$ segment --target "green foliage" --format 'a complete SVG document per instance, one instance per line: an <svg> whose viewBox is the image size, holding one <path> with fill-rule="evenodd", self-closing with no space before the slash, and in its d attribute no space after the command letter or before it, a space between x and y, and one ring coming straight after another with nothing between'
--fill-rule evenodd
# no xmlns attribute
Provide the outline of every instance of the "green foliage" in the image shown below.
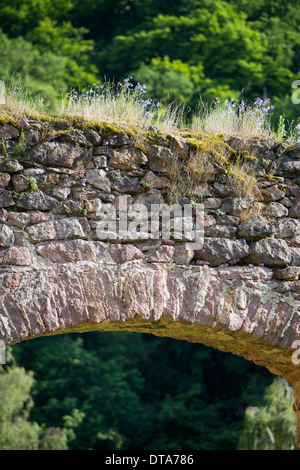
<svg viewBox="0 0 300 470"><path fill-rule="evenodd" d="M148 191L152 191L153 187L153 185L144 181L145 180L141 180L140 183L140 184L144 189Z"/></svg>
<svg viewBox="0 0 300 470"><path fill-rule="evenodd" d="M281 115L280 115L277 129L276 136L279 140L283 140L286 134L285 125L285 120L283 116Z"/></svg>
<svg viewBox="0 0 300 470"><path fill-rule="evenodd" d="M214 217L217 218L221 216L225 215L225 212L221 211L220 209L216 209L213 214Z"/></svg>
<svg viewBox="0 0 300 470"><path fill-rule="evenodd" d="M0 158L0 162L5 160L9 158L10 158L9 151L7 147L7 144L5 139L3 139L2 138L0 146L1 145L0 149L1 153Z"/></svg>
<svg viewBox="0 0 300 470"><path fill-rule="evenodd" d="M0 61L2 65L0 78L9 84L18 85L21 83L27 88L30 95L38 96L42 96L48 101L53 103L57 102L57 90L66 91L66 84L64 78L64 74L65 60L54 53L50 51L42 53L29 42L22 37L18 38L8 38L8 36L0 31L0 39L2 46L0 52Z"/></svg>
<svg viewBox="0 0 300 470"><path fill-rule="evenodd" d="M197 66L192 66L177 59L177 60L170 61L169 57L167 56L161 58L159 57L151 59L150 65L142 64L134 75L136 79L143 83L147 83L147 86L151 95L166 103L174 101L185 102L190 102L194 99L197 92L197 87L203 78L203 66L200 62Z"/></svg>
<svg viewBox="0 0 300 470"><path fill-rule="evenodd" d="M238 450L296 450L295 437L296 425L295 418L295 414L292 407L294 398L293 388L281 378L276 378L270 386L266 389L264 397L264 404L260 407L247 407L245 411L244 428L239 441Z"/></svg>
<svg viewBox="0 0 300 470"><path fill-rule="evenodd" d="M21 129L19 138L14 147L13 152L15 157L17 158L21 158L21 157L25 151L27 144L26 138L23 129Z"/></svg>
<svg viewBox="0 0 300 470"><path fill-rule="evenodd" d="M67 449L67 434L65 430L55 428L45 429L45 427L35 422L30 421L30 413L33 406L33 402L31 394L34 383L33 372L27 372L23 367L11 366L5 370L1 366L0 373L0 450L26 450L53 449L62 450Z"/></svg>
<svg viewBox="0 0 300 470"><path fill-rule="evenodd" d="M182 0L172 7L172 15L162 11L158 12L153 5L152 11L147 11L145 19L127 31L115 35L111 44L98 55L100 70L103 64L112 73L122 74L122 64L119 59L125 54L131 65L131 73L137 73L138 79L149 78L151 88L159 93L162 99L180 97L194 105L200 94L205 101L216 97L225 98L244 90L246 97L253 98L266 92L273 98L277 96L284 96L289 93L292 79L296 78L299 36L299 32L295 26L300 16L299 8L295 7L292 1L288 2L286 10L280 9L278 1L271 1L272 7L255 2L251 10L247 5L238 4L234 0L228 1L197 0L191 1ZM291 13L295 16L291 20Z"/></svg>
<svg viewBox="0 0 300 470"><path fill-rule="evenodd" d="M31 189L34 191L38 190L38 187L37 182L35 178L36 177L30 176L28 179L29 184Z"/></svg>
<svg viewBox="0 0 300 470"><path fill-rule="evenodd" d="M128 333L102 333L94 332L41 338L15 345L12 350L16 361L35 373L37 378L34 388L36 405L32 408L32 419L48 428L59 428L67 432L69 449L119 450L132 449L235 449L243 426L243 410L251 403L261 405L261 397L266 385L272 381L272 374L239 357L222 353L200 345L142 334Z"/></svg>
<svg viewBox="0 0 300 470"><path fill-rule="evenodd" d="M20 0L8 4L5 0L0 0L1 42L0 60L2 65L1 78L16 74L29 89L31 94L42 96L52 105L56 105L63 94L72 86L86 91L92 83L106 79L122 80L130 71L134 78L147 84L154 99L166 103L175 100L195 109L200 97L205 102L213 100L217 96L221 99L236 97L243 90L245 100L269 96L275 106L274 123L282 115L291 121L298 118L298 111L291 101L291 83L298 77L300 54L299 48L300 36L299 28L300 14L299 6L292 0L287 0L284 5L277 0L247 2L243 0L180 0L175 4L169 1L164 2L132 0L80 0ZM99 29L99 20L104 19Z"/></svg>

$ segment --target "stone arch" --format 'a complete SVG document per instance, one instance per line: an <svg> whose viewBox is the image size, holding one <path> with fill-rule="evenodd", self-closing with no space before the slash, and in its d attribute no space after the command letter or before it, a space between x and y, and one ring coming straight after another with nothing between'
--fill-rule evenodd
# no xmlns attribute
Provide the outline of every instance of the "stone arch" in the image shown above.
<svg viewBox="0 0 300 470"><path fill-rule="evenodd" d="M255 193L246 195L233 185L229 173L211 163L207 181L186 188L186 194L176 194L182 207L186 202L193 207L197 198L204 207L203 244L192 250L189 235L178 239L173 231L169 237L152 239L142 230L126 239L116 236L113 230L99 234L97 224L103 220L104 213L98 208L114 207L119 221L124 211L134 220L132 209L135 202L143 203L148 211L152 204L171 204L175 182L183 182L186 168L197 155L197 139L189 139L181 135L151 135L150 143L145 136L145 149L137 149L124 130L100 125L90 129L86 123L77 129L74 122L55 120L44 129L43 123L23 118L0 126L0 137L8 140L11 158L0 162L0 339L7 346L39 336L98 330L105 331L124 330L150 333L199 343L242 356L285 378L294 388L298 424L296 442L300 447L300 376L299 371L300 341L300 227L299 146L289 148L272 140L260 142L254 139L247 142L240 138L230 139L220 147L236 156L243 146L259 157L249 158L250 171L254 167L257 174ZM26 133L26 150L21 158L14 158L14 149L22 131ZM266 171L264 156L269 156L271 177ZM174 163L180 167L183 175L173 175ZM126 195L125 207L119 205L120 197Z"/></svg>

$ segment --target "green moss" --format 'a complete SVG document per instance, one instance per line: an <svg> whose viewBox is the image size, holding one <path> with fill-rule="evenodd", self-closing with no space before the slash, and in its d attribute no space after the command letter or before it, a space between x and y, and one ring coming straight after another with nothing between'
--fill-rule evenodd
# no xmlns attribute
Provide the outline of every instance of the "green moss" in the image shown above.
<svg viewBox="0 0 300 470"><path fill-rule="evenodd" d="M156 132L152 131L148 131L143 134L144 138L147 144L152 145L157 145L167 147L169 147L169 143L163 132L160 131Z"/></svg>
<svg viewBox="0 0 300 470"><path fill-rule="evenodd" d="M266 176L265 174L265 179L272 182L278 182L279 177L277 177L273 175L267 174Z"/></svg>
<svg viewBox="0 0 300 470"><path fill-rule="evenodd" d="M285 194L286 190L285 186L281 185L283 184L278 184L277 186L279 190L283 191Z"/></svg>
<svg viewBox="0 0 300 470"><path fill-rule="evenodd" d="M250 155L248 150L244 150L236 153L237 157L240 162L253 161L257 161L258 159L258 158L251 155Z"/></svg>
<svg viewBox="0 0 300 470"><path fill-rule="evenodd" d="M212 135L201 133L203 134L197 134L197 137L187 137L187 143L194 154L198 155L205 156L211 155L215 161L219 164L229 164L229 159L234 154L230 146L224 142L223 138L218 135Z"/></svg>
<svg viewBox="0 0 300 470"><path fill-rule="evenodd" d="M132 144L132 147L136 149L141 151L146 154L147 152L147 147L141 143L137 143L139 144Z"/></svg>
<svg viewBox="0 0 300 470"><path fill-rule="evenodd" d="M5 114L1 114L0 117L0 125L5 125L9 124L17 128L19 128L19 124L12 116Z"/></svg>
<svg viewBox="0 0 300 470"><path fill-rule="evenodd" d="M86 119L82 116L78 115L70 116L61 116L53 114L41 113L36 113L32 112L28 113L25 112L24 115L28 118L36 120L40 123L47 122L47 123L62 122L66 122L71 123L72 129L62 130L61 133L69 132L72 130L77 129L85 131L89 129L95 130L100 133L103 139L105 139L110 136L122 133L126 134L130 137L136 135L137 130L132 127L128 127L124 126L111 122L92 120ZM19 126L18 122L9 115L0 115L0 122L7 123L11 123L17 127Z"/></svg>
<svg viewBox="0 0 300 470"><path fill-rule="evenodd" d="M116 124L117 123L100 122L96 120L87 120L82 116L76 115L74 116L65 116L60 120L66 121L72 124L73 128L78 129L85 131L89 129L95 130L100 133L103 139L105 139L110 136L122 133L128 134L129 130Z"/></svg>
<svg viewBox="0 0 300 470"><path fill-rule="evenodd" d="M196 139L200 136L204 136L206 134L204 133L195 132L187 131L183 131L185 132L181 132L180 135L181 137L185 137L186 139L190 138L191 139Z"/></svg>
<svg viewBox="0 0 300 470"><path fill-rule="evenodd" d="M55 115L43 113L33 112L25 112L24 115L29 119L35 120L41 123L46 122L52 122L58 119L59 118Z"/></svg>

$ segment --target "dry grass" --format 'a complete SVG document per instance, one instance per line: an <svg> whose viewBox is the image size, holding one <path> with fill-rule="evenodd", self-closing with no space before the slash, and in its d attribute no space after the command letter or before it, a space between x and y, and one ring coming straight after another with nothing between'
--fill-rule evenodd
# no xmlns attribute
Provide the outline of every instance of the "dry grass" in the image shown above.
<svg viewBox="0 0 300 470"><path fill-rule="evenodd" d="M120 83L106 82L104 85L98 86L94 84L89 90L81 94L74 90L69 93L63 100L60 112L61 116L70 116L79 115L88 120L92 120L113 122L120 125L131 126L136 126L146 128L151 125L157 127L162 131L170 131L178 128L182 123L184 114L183 109L173 103L166 107L161 107L150 98L145 97L146 91L146 86L138 83L135 87L131 82L132 76Z"/></svg>
<svg viewBox="0 0 300 470"><path fill-rule="evenodd" d="M232 183L236 188L236 196L247 196L254 200L258 198L260 194L259 190L257 186L257 181L256 177L254 173L248 169L246 164L239 166L235 164L231 166L230 173Z"/></svg>
<svg viewBox="0 0 300 470"><path fill-rule="evenodd" d="M38 98L33 96L24 89L16 86L5 86L5 100L3 100L5 103L4 109L10 110L16 116L21 116L26 114L33 115L47 112L46 106L43 98Z"/></svg>
<svg viewBox="0 0 300 470"><path fill-rule="evenodd" d="M269 103L269 99L265 100L258 99L252 104L247 104L242 100L239 102L232 99L221 102L217 99L209 106L201 104L198 111L193 118L191 126L193 130L213 134L220 133L227 136L253 137L254 136L270 137L271 133L269 113L273 108Z"/></svg>
<svg viewBox="0 0 300 470"><path fill-rule="evenodd" d="M139 84L134 85L129 77L120 83L106 82L100 86L93 84L88 91L82 92L72 90L62 99L60 109L54 110L54 114L61 116L82 116L87 120L113 122L120 125L147 127L151 125L164 132L169 132L185 128L187 112L184 106L179 106L174 102L164 108L147 96L146 86ZM233 100L221 102L217 99L210 105L199 104L198 111L194 114L189 128L196 133L202 132L208 134L222 134L227 137L236 135L248 137L255 136L268 137L271 133L269 122L269 112L272 108L267 100L257 99L251 106L243 101L237 102ZM9 108L13 109L16 114L26 113L31 114L42 113L49 114L46 104L42 98L34 97L23 88L11 86L6 88L6 103Z"/></svg>
<svg viewBox="0 0 300 470"><path fill-rule="evenodd" d="M261 203L257 201L254 201L252 207L242 212L239 217L241 222L243 222L249 219L254 216L261 215L265 206Z"/></svg>
<svg viewBox="0 0 300 470"><path fill-rule="evenodd" d="M201 195L198 190L199 186L209 182L222 175L227 178L227 183L235 187L235 196L247 196L254 200L258 198L260 194L257 185L257 180L253 170L249 167L247 159L252 160L251 156L242 157L224 142L224 137L218 134L214 135L200 133L195 135L191 134L184 134L187 138L187 142L191 150L190 154L184 162L177 157L174 158L173 164L170 172L170 176L173 183L171 192L173 201L184 195L191 197L195 196L201 199Z"/></svg>
<svg viewBox="0 0 300 470"><path fill-rule="evenodd" d="M222 103L217 100L210 106L202 106L194 117L189 131L184 133L185 121L185 109L173 103L165 108L160 107L149 98L144 98L146 91L144 85L132 85L129 78L121 84L107 83L103 86L99 87L95 85L86 92L80 94L74 90L65 97L57 114L60 118L67 117L76 119L79 115L88 122L108 122L130 129L132 144L141 148L148 144L145 140L145 130L150 126L155 127L162 133L178 132L186 138L191 151L184 162L175 156L170 173L172 183L171 196L174 201L182 195L190 196L194 195L198 185L209 181L216 174L228 174L228 181L237 188L236 195L248 195L255 200L257 195L256 176L247 168L247 162L238 160L236 153L224 142L228 136L253 137L265 138L270 136L270 131L268 114L271 108L268 101L258 100L251 106L246 104L242 101L238 103L233 100ZM46 113L45 102L33 98L25 91L15 88L6 89L6 109L13 110L14 115Z"/></svg>

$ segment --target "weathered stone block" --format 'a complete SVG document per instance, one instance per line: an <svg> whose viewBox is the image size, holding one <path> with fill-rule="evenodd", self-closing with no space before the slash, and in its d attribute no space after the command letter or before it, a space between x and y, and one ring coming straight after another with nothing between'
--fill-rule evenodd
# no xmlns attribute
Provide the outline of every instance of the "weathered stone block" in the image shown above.
<svg viewBox="0 0 300 470"><path fill-rule="evenodd" d="M5 160L0 163L0 171L2 171L10 173L15 173L23 170L23 166L16 160L10 158Z"/></svg>
<svg viewBox="0 0 300 470"><path fill-rule="evenodd" d="M55 166L62 167L71 168L76 160L83 155L84 150L79 147L74 146L67 143L50 142L46 142L33 150L27 158L28 161L32 162L41 163L45 165Z"/></svg>
<svg viewBox="0 0 300 470"><path fill-rule="evenodd" d="M298 197L295 201L290 208L289 213L290 217L300 218L300 197Z"/></svg>
<svg viewBox="0 0 300 470"><path fill-rule="evenodd" d="M2 223L0 225L0 247L9 247L11 243L13 234L13 230L7 225Z"/></svg>
<svg viewBox="0 0 300 470"><path fill-rule="evenodd" d="M17 174L12 177L12 183L13 187L16 192L21 192L26 191L29 187L29 182L27 177L22 174Z"/></svg>
<svg viewBox="0 0 300 470"><path fill-rule="evenodd" d="M249 197L242 196L240 197L232 197L226 198L223 202L221 207L221 211L223 211L227 213L228 214L239 217L243 212L247 210L252 206L253 202Z"/></svg>
<svg viewBox="0 0 300 470"><path fill-rule="evenodd" d="M237 231L237 227L235 227L223 225L216 224L206 228L205 231L205 236L210 237L231 238L235 236ZM245 237L240 237L243 238L247 238Z"/></svg>
<svg viewBox="0 0 300 470"><path fill-rule="evenodd" d="M9 212L8 215L7 222L9 225L13 225L19 228L24 229L27 225L29 222L29 216L27 213L23 212Z"/></svg>
<svg viewBox="0 0 300 470"><path fill-rule="evenodd" d="M95 167L98 168L107 168L108 163L107 158L105 155L101 155L99 156L95 156L94 159Z"/></svg>
<svg viewBox="0 0 300 470"><path fill-rule="evenodd" d="M56 263L65 263L83 261L88 261L97 262L102 254L106 246L104 243L84 240L69 240L65 241L52 241L44 245L40 245L36 247L37 254L50 261Z"/></svg>
<svg viewBox="0 0 300 470"><path fill-rule="evenodd" d="M148 262L163 263L169 263L173 261L175 250L174 246L165 245L161 245L160 247L152 251L148 257Z"/></svg>
<svg viewBox="0 0 300 470"><path fill-rule="evenodd" d="M2 260L2 264L21 266L30 266L32 263L32 259L30 251L27 247L22 246L20 247L15 246L8 248Z"/></svg>
<svg viewBox="0 0 300 470"><path fill-rule="evenodd" d="M92 129L88 129L85 131L85 135L88 140L89 141L95 146L99 146L101 143L101 137L97 132Z"/></svg>
<svg viewBox="0 0 300 470"><path fill-rule="evenodd" d="M10 175L7 173L0 173L0 186L2 187L6 187L8 184L10 180Z"/></svg>
<svg viewBox="0 0 300 470"><path fill-rule="evenodd" d="M276 201L281 199L285 196L285 192L280 189L279 189L277 185L275 185L268 188L263 188L261 189L261 193L263 197L264 201L269 202Z"/></svg>
<svg viewBox="0 0 300 470"><path fill-rule="evenodd" d="M277 279L286 280L296 280L299 278L300 274L300 267L294 266L289 266L286 268L277 270L273 272L273 277Z"/></svg>
<svg viewBox="0 0 300 470"><path fill-rule="evenodd" d="M115 148L126 146L130 144L130 139L127 135L123 133L118 133L120 134L112 135L110 136L105 139L102 144L104 146L113 147L117 147Z"/></svg>
<svg viewBox="0 0 300 470"><path fill-rule="evenodd" d="M286 241L280 239L268 238L270 239L261 240L254 242L251 246L251 256L253 256L253 260L258 264L260 263L268 267L276 267L287 266L291 261L291 251Z"/></svg>
<svg viewBox="0 0 300 470"><path fill-rule="evenodd" d="M98 189L108 194L111 190L111 184L109 179L106 175L105 171L101 169L90 169L86 171L86 176L87 182L91 184L97 188Z"/></svg>
<svg viewBox="0 0 300 470"><path fill-rule="evenodd" d="M249 254L250 250L249 246L245 240L232 240L225 238L205 238L203 248L195 251L195 255L196 259L204 261L208 263L212 266L218 266L227 263L232 264L236 263Z"/></svg>
<svg viewBox="0 0 300 470"><path fill-rule="evenodd" d="M72 190L68 187L55 187L52 192L52 196L55 197L60 200L66 200L71 191Z"/></svg>
<svg viewBox="0 0 300 470"><path fill-rule="evenodd" d="M109 150L109 165L115 168L123 170L129 170L136 169L143 165L147 163L148 159L145 154L141 151L137 149L120 149L116 150Z"/></svg>
<svg viewBox="0 0 300 470"><path fill-rule="evenodd" d="M146 173L146 175L142 178L141 183L143 182L145 183L152 188L157 189L162 189L169 188L171 184L169 179L166 177L162 177L155 175L151 170Z"/></svg>
<svg viewBox="0 0 300 470"><path fill-rule="evenodd" d="M80 218L64 218L54 222L54 226L57 233L57 238L59 239L82 238L86 237L86 236L90 230L90 226L86 217L82 217Z"/></svg>
<svg viewBox="0 0 300 470"><path fill-rule="evenodd" d="M289 218L284 218L279 220L274 222L274 223L276 238L286 239L291 238L293 238L300 234L300 220L293 219Z"/></svg>
<svg viewBox="0 0 300 470"><path fill-rule="evenodd" d="M3 208L13 206L15 205L15 203L12 196L10 192L4 189L0 188L0 208Z"/></svg>
<svg viewBox="0 0 300 470"><path fill-rule="evenodd" d="M46 213L39 211L30 211L26 212L28 213L30 220L30 224L36 224L41 222L45 222L49 221L51 216L47 213Z"/></svg>
<svg viewBox="0 0 300 470"><path fill-rule="evenodd" d="M50 196L39 190L34 192L29 193L25 193L20 199L17 199L16 203L17 207L28 210L32 211L36 210L45 211L53 209L58 205L58 201L54 198Z"/></svg>
<svg viewBox="0 0 300 470"><path fill-rule="evenodd" d="M19 136L19 132L18 128L15 127L10 124L5 124L4 126L0 128L0 139L13 139L18 137Z"/></svg>
<svg viewBox="0 0 300 470"><path fill-rule="evenodd" d="M251 217L245 221L241 223L238 227L238 231L237 236L244 239L254 241L273 234L276 230L273 224L265 217L258 215Z"/></svg>
<svg viewBox="0 0 300 470"><path fill-rule="evenodd" d="M138 178L134 178L126 176L125 176L115 181L112 185L112 189L121 193L136 194L143 192L144 190L140 183Z"/></svg>
<svg viewBox="0 0 300 470"><path fill-rule="evenodd" d="M173 160L174 162L174 157L170 149L161 146L153 145L148 148L147 155L149 159L149 168L154 172L169 172L172 166Z"/></svg>
<svg viewBox="0 0 300 470"><path fill-rule="evenodd" d="M0 223L4 223L7 219L8 215L8 211L5 209L0 209Z"/></svg>
<svg viewBox="0 0 300 470"><path fill-rule="evenodd" d="M175 264L182 265L189 265L189 264L192 260L194 258L195 254L194 250L190 248L184 244L180 244L175 246L174 256L174 260Z"/></svg>
<svg viewBox="0 0 300 470"><path fill-rule="evenodd" d="M270 217L279 218L288 216L289 211L288 210L283 204L276 202L271 202L267 208L265 209L264 214Z"/></svg>
<svg viewBox="0 0 300 470"><path fill-rule="evenodd" d="M220 208L222 203L222 199L218 198L206 198L203 203L205 209L208 209L215 210Z"/></svg>
<svg viewBox="0 0 300 470"><path fill-rule="evenodd" d="M28 233L31 240L35 242L39 242L47 240L55 240L57 237L57 233L54 224L54 222L42 222L27 228L27 233Z"/></svg>
<svg viewBox="0 0 300 470"><path fill-rule="evenodd" d="M187 157L189 153L189 147L187 143L187 139L181 136L180 136L173 134L168 134L167 137L170 143L170 146L174 153L181 157L183 159Z"/></svg>
<svg viewBox="0 0 300 470"><path fill-rule="evenodd" d="M136 247L132 245L128 244L111 244L109 248L109 252L111 257L115 262L120 264L125 263L130 261L139 260L145 258L145 255Z"/></svg>

